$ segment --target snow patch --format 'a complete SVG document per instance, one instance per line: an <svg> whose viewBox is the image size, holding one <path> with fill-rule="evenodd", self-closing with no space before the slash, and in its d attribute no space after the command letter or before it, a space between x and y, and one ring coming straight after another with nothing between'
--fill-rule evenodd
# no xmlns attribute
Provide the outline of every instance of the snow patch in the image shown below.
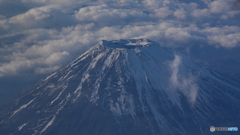
<svg viewBox="0 0 240 135"><path fill-rule="evenodd" d="M26 127L27 123L25 123L20 126L18 128L19 132L25 125Z"/></svg>
<svg viewBox="0 0 240 135"><path fill-rule="evenodd" d="M136 53L140 53L142 51L137 47L134 49Z"/></svg>

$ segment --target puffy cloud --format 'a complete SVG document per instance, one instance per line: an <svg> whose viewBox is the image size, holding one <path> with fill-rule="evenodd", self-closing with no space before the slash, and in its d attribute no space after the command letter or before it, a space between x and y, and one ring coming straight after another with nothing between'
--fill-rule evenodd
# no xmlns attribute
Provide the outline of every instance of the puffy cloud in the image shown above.
<svg viewBox="0 0 240 135"><path fill-rule="evenodd" d="M165 32L165 35L166 37L176 41L180 41L189 40L187 39L191 37L191 36L187 31L181 28L180 28L170 27L172 28L168 28Z"/></svg>
<svg viewBox="0 0 240 135"><path fill-rule="evenodd" d="M238 2L235 0L216 0L212 1L212 2L208 4L210 13L216 14L220 14L221 17L220 18L225 20L235 16L238 15L240 15L239 2Z"/></svg>
<svg viewBox="0 0 240 135"><path fill-rule="evenodd" d="M84 50L86 44L90 45L85 42L80 40L84 38L84 34L82 34L83 37L79 39L76 31L70 31L74 28L64 28L61 33L55 30L37 29L25 31L26 36L23 38L21 38L19 42L15 42L13 46L6 48L13 52L9 54L5 54L5 58L6 62L1 63L0 68L0 75L2 76L10 74L12 75L20 73L20 74L25 73L23 74L30 73L47 73L54 71L56 67L60 67L64 63L65 63ZM0 52L6 51L6 49L2 49ZM19 45L21 47L15 47ZM71 56L70 54L71 51Z"/></svg>
<svg viewBox="0 0 240 135"><path fill-rule="evenodd" d="M12 17L8 19L9 24L14 24L15 28L21 29L32 28L56 28L69 26L75 24L76 22L74 18L74 17L65 14L58 9L58 7L52 6L43 6L45 7L40 7L31 9L25 13L18 15Z"/></svg>
<svg viewBox="0 0 240 135"><path fill-rule="evenodd" d="M221 47L231 48L235 47L240 46L240 32L240 27L234 26L226 26L222 27L209 27L204 29L203 31L207 33L207 38L209 43L218 46L223 46Z"/></svg>
<svg viewBox="0 0 240 135"><path fill-rule="evenodd" d="M232 48L238 46L240 46L240 33L235 33L233 34L228 34L226 35L222 34L210 36L207 38L211 41L209 42L213 44L218 44L223 47Z"/></svg>
<svg viewBox="0 0 240 135"><path fill-rule="evenodd" d="M210 12L215 13L223 13L229 10L230 6L230 4L225 0L216 0L214 1L209 4Z"/></svg>
<svg viewBox="0 0 240 135"><path fill-rule="evenodd" d="M97 25L104 26L121 25L125 25L132 22L139 22L148 20L151 18L146 14L141 11L142 10L136 9L115 9L108 6L104 4L104 5L95 6L91 6L82 8L78 11L75 14L75 16L79 21L84 22L95 22Z"/></svg>
<svg viewBox="0 0 240 135"><path fill-rule="evenodd" d="M208 9L195 9L191 14L192 16L197 18L201 18L201 19L206 17L210 17L210 15Z"/></svg>
<svg viewBox="0 0 240 135"><path fill-rule="evenodd" d="M185 19L187 15L186 11L183 9L178 9L174 12L174 16L175 16L179 19Z"/></svg>
<svg viewBox="0 0 240 135"><path fill-rule="evenodd" d="M173 11L170 10L169 7L161 7L163 8L159 8L154 10L155 12L155 16L161 18L165 18L171 15L172 15Z"/></svg>

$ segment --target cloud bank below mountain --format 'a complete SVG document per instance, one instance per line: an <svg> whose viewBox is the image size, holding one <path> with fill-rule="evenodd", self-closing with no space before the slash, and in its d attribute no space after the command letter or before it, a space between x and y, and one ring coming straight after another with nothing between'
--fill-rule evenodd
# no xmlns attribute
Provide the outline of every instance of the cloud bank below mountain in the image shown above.
<svg viewBox="0 0 240 135"><path fill-rule="evenodd" d="M114 1L106 0L91 1L63 0L28 0L14 1L0 0L0 6L0 77L21 74L45 74L50 73L88 48L101 40L110 40L130 38L148 38L156 41L165 46L172 46L199 45L211 45L221 47L232 48L240 46L240 29L239 22L236 21L240 15L239 1L231 0L206 0L189 2L185 1L167 0L127 0Z"/></svg>

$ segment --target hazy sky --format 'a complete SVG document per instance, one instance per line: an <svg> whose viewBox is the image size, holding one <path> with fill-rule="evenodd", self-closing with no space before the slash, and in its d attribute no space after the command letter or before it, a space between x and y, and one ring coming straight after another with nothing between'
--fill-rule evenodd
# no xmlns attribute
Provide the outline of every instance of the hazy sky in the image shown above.
<svg viewBox="0 0 240 135"><path fill-rule="evenodd" d="M158 42L162 45L166 46L186 48L186 52L191 51L187 48L194 46L202 47L202 46L215 48L216 50L221 49L227 49L231 54L231 50L237 56L236 49L240 50L240 2L237 0L10 0L0 0L0 86L0 91L10 91L14 88L7 88L6 83L11 81L20 82L25 79L27 81L29 76L34 76L35 81L43 75L51 73L96 43L101 40L108 40L136 38L142 37L151 39Z"/></svg>

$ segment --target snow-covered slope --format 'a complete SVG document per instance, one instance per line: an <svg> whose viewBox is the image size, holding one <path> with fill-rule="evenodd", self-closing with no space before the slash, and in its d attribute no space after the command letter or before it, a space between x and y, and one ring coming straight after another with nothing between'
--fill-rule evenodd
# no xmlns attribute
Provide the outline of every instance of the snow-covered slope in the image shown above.
<svg viewBox="0 0 240 135"><path fill-rule="evenodd" d="M32 134L36 135L41 134L94 134L120 134L138 134L147 135L151 134L156 135L201 135L212 134L209 130L209 126L236 126L240 127L240 98L240 83L229 79L221 75L202 67L186 56L175 53L171 50L163 47L156 43L147 39L131 39L126 40L102 41L72 61L29 89L24 91L13 100L5 104L0 107L0 131L2 135L17 134ZM225 131L220 134L228 134Z"/></svg>

